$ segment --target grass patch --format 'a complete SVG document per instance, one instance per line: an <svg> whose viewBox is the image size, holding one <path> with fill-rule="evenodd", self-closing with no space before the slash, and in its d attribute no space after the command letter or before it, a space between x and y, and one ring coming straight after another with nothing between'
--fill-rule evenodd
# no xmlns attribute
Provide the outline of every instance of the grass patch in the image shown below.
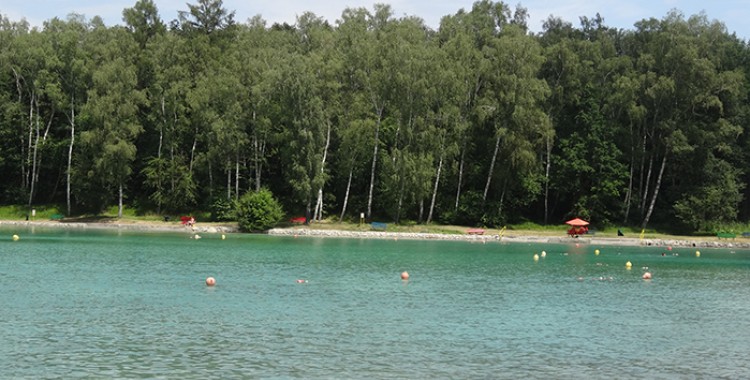
<svg viewBox="0 0 750 380"><path fill-rule="evenodd" d="M2 205L0 208L0 219L9 220L47 220L51 219L53 215L63 214L58 206L54 205L37 205L33 206L31 211L27 206L17 205ZM33 209L36 212L32 212Z"/></svg>

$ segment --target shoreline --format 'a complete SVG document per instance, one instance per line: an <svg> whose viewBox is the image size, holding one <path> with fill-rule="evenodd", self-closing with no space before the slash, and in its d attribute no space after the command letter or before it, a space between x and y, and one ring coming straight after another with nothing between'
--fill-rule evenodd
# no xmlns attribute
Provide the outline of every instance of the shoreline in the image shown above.
<svg viewBox="0 0 750 380"><path fill-rule="evenodd" d="M99 222L89 222L43 221L16 221L0 220L0 226L42 227L45 228L70 229L84 230L88 229L101 230L124 230L140 232L169 232L234 233L238 233L239 229L236 227L220 225L200 225L189 227L184 225L164 224L157 222L144 222L140 223L116 222L107 223Z"/></svg>
<svg viewBox="0 0 750 380"><path fill-rule="evenodd" d="M750 248L750 241L742 242L731 240L718 241L677 239L648 239L617 237L585 237L573 238L566 236L547 236L503 234L502 236L496 234L482 235L396 232L369 231L320 230L301 227L275 228L268 231L268 235L281 236L293 236L343 238L388 239L427 240L464 241L486 243L490 242L511 243L542 243L565 244L583 244L595 246L644 246L690 248Z"/></svg>
<svg viewBox="0 0 750 380"><path fill-rule="evenodd" d="M307 227L289 227L287 228L274 228L264 233L273 236L282 236L334 238L429 240L481 242L520 243L584 244L595 246L643 246L693 248L739 248L750 249L750 241L724 240L660 239L648 239L617 237L598 237L594 236L574 238L566 236L544 236L506 233L502 235L494 234L480 235L413 232L365 231L314 229ZM188 226L155 222L92 222L70 221L22 221L0 220L0 226L36 227L66 229L121 230L140 232L178 232L201 233L241 233L237 226L215 224Z"/></svg>

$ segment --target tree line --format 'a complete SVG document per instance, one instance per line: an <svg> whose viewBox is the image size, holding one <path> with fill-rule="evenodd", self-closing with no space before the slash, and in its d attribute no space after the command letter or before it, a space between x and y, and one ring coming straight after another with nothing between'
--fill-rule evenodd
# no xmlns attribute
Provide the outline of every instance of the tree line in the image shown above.
<svg viewBox="0 0 750 380"><path fill-rule="evenodd" d="M557 224L572 216L588 218L596 225L667 225L675 229L708 230L748 218L747 182L750 51L745 41L728 32L724 25L701 14L687 17L675 10L660 19L643 19L630 30L608 27L600 16L581 17L579 27L550 15L539 34L528 31L526 9L486 0L443 17L436 31L414 16L395 17L390 5L345 9L334 25L311 13L303 13L294 24L267 24L259 15L240 24L219 0L199 0L167 25L152 0L140 0L122 12L124 25L107 27L98 16L89 20L79 15L51 19L38 28L0 16L0 161L2 203L15 204L59 204L69 214L97 212L114 205L161 213L225 208L246 193L270 189L290 215L358 220L361 212L370 220L495 226L526 221Z"/></svg>

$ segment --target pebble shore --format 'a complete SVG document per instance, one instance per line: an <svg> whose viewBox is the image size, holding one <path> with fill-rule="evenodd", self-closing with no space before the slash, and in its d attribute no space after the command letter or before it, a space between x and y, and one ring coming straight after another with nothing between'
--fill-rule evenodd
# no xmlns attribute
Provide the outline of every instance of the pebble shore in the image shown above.
<svg viewBox="0 0 750 380"><path fill-rule="evenodd" d="M435 233L417 233L370 231L321 230L305 228L276 228L268 231L269 235L292 236L304 236L346 238L402 239L417 240L446 240L453 241L494 242L527 243L584 244L602 246L645 246L668 247L721 248L750 248L750 241L722 240L715 241L703 240L657 239L647 239L616 237L588 237L572 238L567 236L557 237L502 235L439 234Z"/></svg>

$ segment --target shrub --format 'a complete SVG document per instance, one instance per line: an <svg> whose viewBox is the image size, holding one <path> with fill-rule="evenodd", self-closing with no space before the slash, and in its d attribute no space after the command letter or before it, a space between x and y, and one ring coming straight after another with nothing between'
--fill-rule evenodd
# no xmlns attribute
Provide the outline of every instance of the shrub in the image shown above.
<svg viewBox="0 0 750 380"><path fill-rule="evenodd" d="M247 193L240 198L237 205L236 214L237 219L240 229L244 231L262 231L270 229L278 223L283 218L284 214L280 204L269 190L265 189L261 189L260 191Z"/></svg>
<svg viewBox="0 0 750 380"><path fill-rule="evenodd" d="M236 214L237 204L232 200L228 200L225 198L218 198L212 203L211 208L211 220L217 222L224 222L229 221L236 220Z"/></svg>

